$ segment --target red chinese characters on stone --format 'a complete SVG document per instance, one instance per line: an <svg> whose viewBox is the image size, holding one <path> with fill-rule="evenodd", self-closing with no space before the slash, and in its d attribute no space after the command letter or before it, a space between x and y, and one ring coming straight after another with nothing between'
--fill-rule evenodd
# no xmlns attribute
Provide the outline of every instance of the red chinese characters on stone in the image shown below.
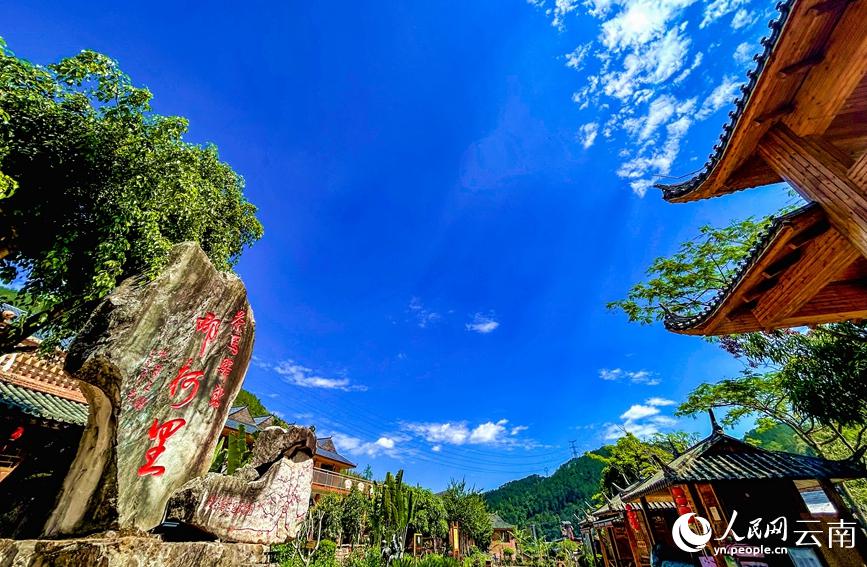
<svg viewBox="0 0 867 567"><path fill-rule="evenodd" d="M225 393L223 386L219 383L213 390L209 400L209 406L215 409L219 409L223 397Z"/></svg>
<svg viewBox="0 0 867 567"><path fill-rule="evenodd" d="M221 322L213 312L207 312L204 317L197 318L195 327L196 331L205 334L200 351L199 356L203 357L209 343L213 341L218 333Z"/></svg>
<svg viewBox="0 0 867 567"><path fill-rule="evenodd" d="M239 351L240 339L241 337L238 335L231 335L230 340L229 349L232 355L237 355Z"/></svg>
<svg viewBox="0 0 867 567"><path fill-rule="evenodd" d="M200 387L200 380L204 375L204 371L194 371L190 369L192 363L192 359L188 359L184 365L179 370L176 376L169 385L169 392L171 397L175 397L176 392L180 389L189 391L186 397L180 402L170 405L174 409L179 409L190 403Z"/></svg>
<svg viewBox="0 0 867 567"><path fill-rule="evenodd" d="M236 335L242 335L245 329L246 325L246 312L243 310L239 310L235 314L230 323L232 329L232 333Z"/></svg>
<svg viewBox="0 0 867 567"><path fill-rule="evenodd" d="M160 361L167 358L170 354L166 351L162 349L155 353L151 352L141 368L137 378L127 395L133 409L140 412L150 401L148 394L164 368L164 364Z"/></svg>
<svg viewBox="0 0 867 567"><path fill-rule="evenodd" d="M225 357L220 363L217 370L217 373L220 378L220 381L222 381L229 376L232 370L234 362L233 358Z"/></svg>
<svg viewBox="0 0 867 567"><path fill-rule="evenodd" d="M148 435L150 439L158 443L145 452L145 464L138 469L138 476L160 476L164 474L166 468L154 464L159 456L166 450L165 447L166 440L187 423L184 419L178 418L160 424L158 419L154 419L153 425L149 428Z"/></svg>

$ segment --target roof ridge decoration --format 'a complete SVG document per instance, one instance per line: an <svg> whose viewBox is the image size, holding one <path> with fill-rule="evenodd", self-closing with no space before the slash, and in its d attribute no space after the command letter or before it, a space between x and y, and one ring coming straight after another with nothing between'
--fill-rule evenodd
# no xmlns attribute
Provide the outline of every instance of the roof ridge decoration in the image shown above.
<svg viewBox="0 0 867 567"><path fill-rule="evenodd" d="M663 322L666 329L675 332L685 330L704 323L722 307L725 298L733 292L750 270L759 260L768 247L791 219L811 211L819 206L815 203L810 203L793 211L780 216L773 219L762 233L757 237L756 241L743 259L738 263L728 284L717 292L716 296L698 313L691 315L679 315L675 313L666 313Z"/></svg>
<svg viewBox="0 0 867 567"><path fill-rule="evenodd" d="M736 108L729 112L729 121L723 125L723 131L721 135L700 172L687 181L675 184L653 184L657 188L662 190L664 199L669 200L682 196L691 192L701 185L715 168L727 149L731 136L742 117L744 111L764 70L771 54L774 50L791 13L793 6L797 0L783 0L776 5L777 17L767 22L771 33L763 38L760 43L764 48L762 52L754 55L755 66L746 73L749 80L740 86L742 95L732 100Z"/></svg>

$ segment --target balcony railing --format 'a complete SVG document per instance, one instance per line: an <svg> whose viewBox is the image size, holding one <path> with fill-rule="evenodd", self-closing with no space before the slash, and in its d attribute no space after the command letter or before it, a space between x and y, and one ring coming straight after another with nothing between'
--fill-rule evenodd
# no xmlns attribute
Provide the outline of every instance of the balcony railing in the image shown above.
<svg viewBox="0 0 867 567"><path fill-rule="evenodd" d="M312 484L317 488L338 492L349 492L353 486L365 494L371 494L373 489L373 483L367 480L317 468L314 468Z"/></svg>

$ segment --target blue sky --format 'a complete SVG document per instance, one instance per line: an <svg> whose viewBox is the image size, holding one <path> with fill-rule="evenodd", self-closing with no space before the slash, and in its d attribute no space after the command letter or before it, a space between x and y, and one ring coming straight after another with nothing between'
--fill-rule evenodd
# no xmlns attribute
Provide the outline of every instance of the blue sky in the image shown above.
<svg viewBox="0 0 867 567"><path fill-rule="evenodd" d="M527 474L551 472L570 456L570 440L582 451L597 447L624 427L639 433L679 428L707 433L705 420L674 420L672 406L698 384L735 374L740 366L721 350L698 339L670 334L659 326L637 326L606 310L605 302L621 297L655 257L670 253L701 224L774 211L787 199L781 188L768 188L689 205L667 205L650 185L658 175L684 175L698 169L718 136L773 9L773 3L743 0L562 0L418 1L385 3L150 2L147 10L117 2L8 2L0 5L1 34L18 55L44 64L86 48L110 54L136 82L153 90L155 111L189 117L191 142L212 142L247 182L249 199L258 206L267 234L239 263L257 320L255 354L245 383L276 413L335 436L339 450L379 474L404 467L408 479L439 490L459 476L484 489Z"/></svg>

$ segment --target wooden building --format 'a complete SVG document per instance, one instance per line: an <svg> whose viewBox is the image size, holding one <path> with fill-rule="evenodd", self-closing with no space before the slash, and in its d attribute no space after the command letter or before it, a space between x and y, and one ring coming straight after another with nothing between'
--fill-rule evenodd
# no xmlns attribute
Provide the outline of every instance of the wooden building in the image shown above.
<svg viewBox="0 0 867 567"><path fill-rule="evenodd" d="M764 450L729 436L714 422L713 433L661 467L654 475L625 489L582 524L582 532L592 535L602 553L606 567L619 567L649 565L651 551L682 557L687 564L726 566L745 562L752 565L773 567L809 565L840 567L863 565L867 559L867 539L837 489L840 481L867 477L860 455L842 461ZM699 551L690 555L678 550L672 534L676 519L690 512L708 521L712 537ZM721 549L733 545L747 547L767 546L774 551L769 553L738 555ZM837 527L852 531L852 545L832 545L831 535ZM817 545L798 534L808 531L816 538Z"/></svg>
<svg viewBox="0 0 867 567"><path fill-rule="evenodd" d="M509 558L516 558L518 550L515 534L517 526L508 523L495 513L490 513L490 517L493 531L490 545L487 552L492 555L495 563L500 563Z"/></svg>
<svg viewBox="0 0 867 567"><path fill-rule="evenodd" d="M62 370L62 354L56 359L47 359L28 352L19 352L0 356L0 503L0 537L26 538L39 536L76 452L88 415L87 403L78 388L77 382ZM24 341L23 346L36 346L36 340Z"/></svg>
<svg viewBox="0 0 867 567"><path fill-rule="evenodd" d="M646 525L650 525L654 531L656 540L660 541L665 538L667 531L676 518L676 511L673 502L658 501L646 504L647 510L642 509L643 503L625 503L620 494L616 495L605 504L596 510L580 524L580 528L584 545L594 549L597 555L601 555L605 567L634 567L640 565L649 564L649 556L652 542L646 537L646 530L630 529L630 518L637 514L647 515ZM636 487L632 484L627 490Z"/></svg>
<svg viewBox="0 0 867 567"><path fill-rule="evenodd" d="M729 287L719 294L713 304L691 317L670 316L665 323L670 330L684 334L718 335L867 318L867 125L867 2L846 0L788 0L778 4L779 18L771 23L771 34L762 41L765 50L755 57L756 63L719 140L701 173L677 185L659 185L666 200L675 203L696 201L785 180L811 205L776 220L770 230L759 241Z"/></svg>

